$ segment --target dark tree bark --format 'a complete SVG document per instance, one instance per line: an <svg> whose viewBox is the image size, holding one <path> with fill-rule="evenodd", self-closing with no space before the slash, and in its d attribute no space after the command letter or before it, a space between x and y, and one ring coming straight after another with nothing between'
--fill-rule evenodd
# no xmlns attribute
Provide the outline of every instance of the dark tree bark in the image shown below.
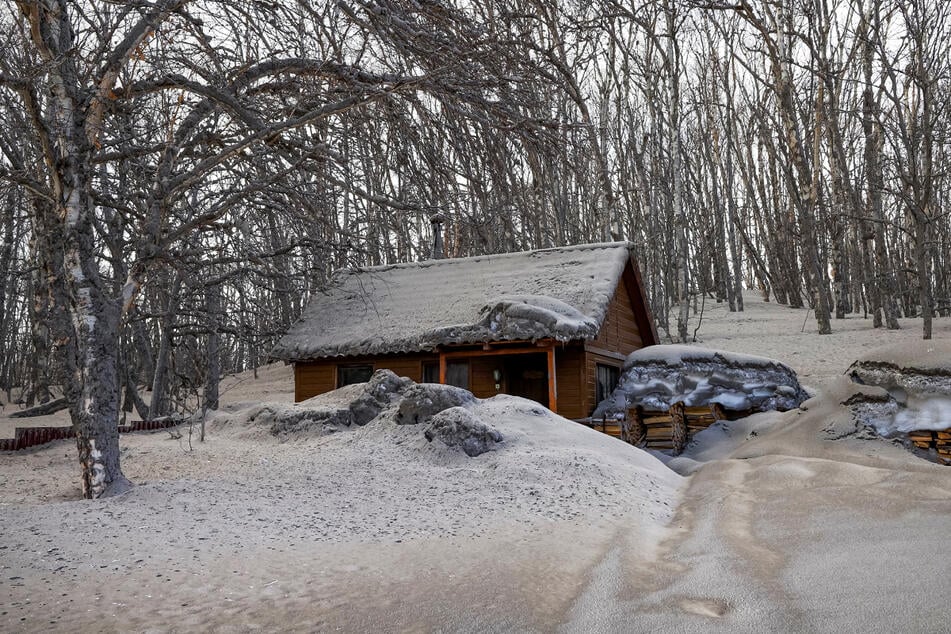
<svg viewBox="0 0 951 634"><path fill-rule="evenodd" d="M887 254L886 221L883 206L884 176L882 161L884 138L880 121L881 109L873 81L873 69L880 0L874 0L860 26L861 34L865 36L862 48L862 68L865 87L862 94L862 121L864 140L865 181L866 189L865 216L870 220L874 244L873 274L870 289L871 308L873 315L873 327L880 327L884 323L889 330L898 329L894 276Z"/></svg>
<svg viewBox="0 0 951 634"><path fill-rule="evenodd" d="M219 405L219 387L221 368L220 359L221 355L219 330L221 318L221 298L220 287L213 285L205 287L205 305L210 322L209 331L206 337L206 350L205 379L203 399L203 410L201 418L200 440L204 442L205 430L205 413L210 410L217 410Z"/></svg>
<svg viewBox="0 0 951 634"><path fill-rule="evenodd" d="M182 276L180 272L173 271L173 279L169 288L163 313L159 321L159 341L154 369L150 403L149 408L149 417L153 419L171 414L168 375L173 353L173 337L178 317L180 295L182 284Z"/></svg>

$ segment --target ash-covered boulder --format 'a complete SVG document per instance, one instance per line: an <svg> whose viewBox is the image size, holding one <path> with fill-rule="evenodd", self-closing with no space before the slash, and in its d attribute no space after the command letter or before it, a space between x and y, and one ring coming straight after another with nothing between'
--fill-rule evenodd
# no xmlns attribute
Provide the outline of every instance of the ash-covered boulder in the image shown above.
<svg viewBox="0 0 951 634"><path fill-rule="evenodd" d="M425 423L434 415L449 408L476 403L477 399L468 391L454 386L435 384L413 384L403 392L396 418L397 424L416 424Z"/></svg>
<svg viewBox="0 0 951 634"><path fill-rule="evenodd" d="M247 438L259 438L263 436L274 436L281 440L326 435L348 428L352 422L351 414L346 405L326 404L292 404L280 402L260 402L233 405L206 412L206 422L211 430L219 430L225 428L232 428L241 436Z"/></svg>
<svg viewBox="0 0 951 634"><path fill-rule="evenodd" d="M297 435L323 435L335 432L349 426L352 421L350 410L343 408L321 407L297 407L289 405L270 403L266 403L250 412L247 416L248 423L256 425L269 425L271 434L278 437L287 437Z"/></svg>
<svg viewBox="0 0 951 634"><path fill-rule="evenodd" d="M448 446L461 448L469 457L474 457L494 449L497 444L503 441L501 433L491 426L485 423L473 413L463 407L456 406L442 411L432 416L428 427L424 433L427 440L431 442L436 438Z"/></svg>
<svg viewBox="0 0 951 634"><path fill-rule="evenodd" d="M270 424L270 434L283 438L292 436L323 435L339 431L352 425L362 426L374 419L387 407L393 404L412 383L409 379L399 377L390 370L378 370L367 383L338 390L338 394L328 395L295 405L264 404L248 416L249 422L255 424Z"/></svg>
<svg viewBox="0 0 951 634"><path fill-rule="evenodd" d="M718 403L727 410L756 412L774 410L784 411L798 407L808 396L799 383L796 373L786 365L771 359L683 345L655 345L633 352L626 360L618 386L609 398L600 404L593 415L600 417L624 411L629 408L639 406L649 409L666 410L681 401L687 406L699 406Z"/></svg>
<svg viewBox="0 0 951 634"><path fill-rule="evenodd" d="M414 383L407 378L398 377L395 373L386 369L376 370L371 378L365 385L361 394L351 402L349 408L353 424L361 426L366 424L378 416L382 410L401 397L402 393Z"/></svg>

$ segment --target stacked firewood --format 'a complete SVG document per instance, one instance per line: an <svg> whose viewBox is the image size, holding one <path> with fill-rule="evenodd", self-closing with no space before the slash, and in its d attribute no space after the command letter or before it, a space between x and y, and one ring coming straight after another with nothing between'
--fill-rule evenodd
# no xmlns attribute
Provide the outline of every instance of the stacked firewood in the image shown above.
<svg viewBox="0 0 951 634"><path fill-rule="evenodd" d="M593 429L622 440L626 442L630 442L626 422L621 420L610 418L594 420L588 423Z"/></svg>
<svg viewBox="0 0 951 634"><path fill-rule="evenodd" d="M635 445L658 450L670 450L676 455L683 451L692 435L708 427L718 420L726 419L725 412L719 404L712 404L705 406L687 407L680 401L666 411L660 410L645 410L640 407L629 409L626 420L630 429L630 442Z"/></svg>
<svg viewBox="0 0 951 634"><path fill-rule="evenodd" d="M726 413L723 408L719 403L713 403L709 405L688 407L684 408L688 432L691 436L695 433L704 430L717 421L727 419Z"/></svg>
<svg viewBox="0 0 951 634"><path fill-rule="evenodd" d="M674 449L674 421L669 411L658 411L630 410L628 418L640 422L643 432L638 445L660 450L669 450Z"/></svg>
<svg viewBox="0 0 951 634"><path fill-rule="evenodd" d="M918 448L924 450L935 450L938 456L947 464L951 464L951 430L936 431L930 430L916 430L908 433L909 440Z"/></svg>
<svg viewBox="0 0 951 634"><path fill-rule="evenodd" d="M939 456L947 462L951 463L951 431L935 431L935 448Z"/></svg>

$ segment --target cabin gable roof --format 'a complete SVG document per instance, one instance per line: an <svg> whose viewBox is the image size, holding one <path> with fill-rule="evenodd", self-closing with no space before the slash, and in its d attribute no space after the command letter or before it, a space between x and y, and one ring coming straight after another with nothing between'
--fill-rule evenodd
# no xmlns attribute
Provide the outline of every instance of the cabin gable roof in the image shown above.
<svg viewBox="0 0 951 634"><path fill-rule="evenodd" d="M525 252L428 261L339 271L327 290L313 298L299 321L291 327L272 352L273 357L294 362L329 357L381 354L431 350L443 345L552 338L559 341L586 340L596 338L616 289L631 272L630 243L622 242L564 247ZM641 291L632 301L646 310Z"/></svg>

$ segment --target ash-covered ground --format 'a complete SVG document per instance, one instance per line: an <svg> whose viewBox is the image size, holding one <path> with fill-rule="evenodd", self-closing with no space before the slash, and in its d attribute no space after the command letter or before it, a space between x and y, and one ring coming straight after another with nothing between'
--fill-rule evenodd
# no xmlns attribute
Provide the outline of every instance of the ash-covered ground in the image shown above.
<svg viewBox="0 0 951 634"><path fill-rule="evenodd" d="M450 428L472 418L502 435L478 456L425 433L432 423L398 424L399 403L389 403L367 425L329 423L317 415L274 429L292 398L291 372L280 365L230 380L221 418L211 422L205 444L161 433L122 435L124 471L138 486L127 496L95 502L79 501L74 447L68 440L0 458L0 631L406 631L895 631L945 631L951 616L946 562L951 556L951 469L916 457L899 443L865 431L846 402L858 391L887 390L853 384L844 373L855 360L884 345L918 345L920 323L905 319L899 332L874 331L865 319L834 321L834 334L820 337L804 311L768 304L749 294L744 314L707 305L699 345L777 359L792 368L814 398L786 413L761 413L709 429L665 468L654 456L547 413L534 403L506 397L463 405L466 413L443 423ZM353 402L354 390L307 406L336 412ZM951 339L951 319L935 322L936 340Z"/></svg>

